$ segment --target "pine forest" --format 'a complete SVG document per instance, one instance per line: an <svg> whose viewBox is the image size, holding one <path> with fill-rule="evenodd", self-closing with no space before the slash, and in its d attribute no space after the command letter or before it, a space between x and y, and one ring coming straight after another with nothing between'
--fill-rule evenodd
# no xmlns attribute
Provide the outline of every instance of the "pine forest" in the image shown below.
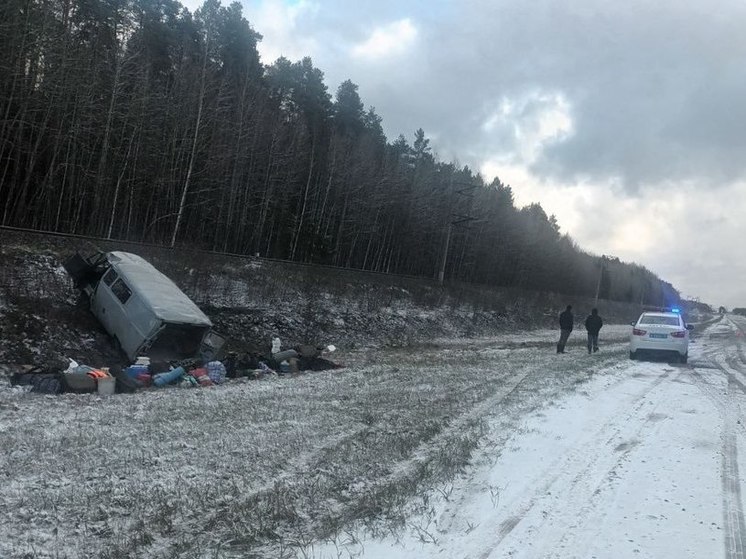
<svg viewBox="0 0 746 559"><path fill-rule="evenodd" d="M663 304L680 296L672 287L641 266L587 253L561 232L558 222L537 204L516 208L512 187L496 179L488 182L470 168L438 160L422 128L390 141L383 132L382 117L361 99L357 85L348 79L331 92L310 58L261 62L257 47L262 38L243 15L241 5L208 0L193 14L175 0L3 0L0 4L0 225L274 258L430 278L545 291L633 302Z"/></svg>

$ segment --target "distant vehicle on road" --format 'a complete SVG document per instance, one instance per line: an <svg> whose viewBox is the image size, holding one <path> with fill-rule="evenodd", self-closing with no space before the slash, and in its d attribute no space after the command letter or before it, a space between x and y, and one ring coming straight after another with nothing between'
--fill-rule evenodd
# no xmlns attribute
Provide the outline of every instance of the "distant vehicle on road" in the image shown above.
<svg viewBox="0 0 746 559"><path fill-rule="evenodd" d="M682 363L686 363L688 358L689 331L693 329L693 325L687 325L677 310L665 311L643 312L636 322L632 323L633 329L630 338L630 359L636 360L644 354L653 354L672 355Z"/></svg>

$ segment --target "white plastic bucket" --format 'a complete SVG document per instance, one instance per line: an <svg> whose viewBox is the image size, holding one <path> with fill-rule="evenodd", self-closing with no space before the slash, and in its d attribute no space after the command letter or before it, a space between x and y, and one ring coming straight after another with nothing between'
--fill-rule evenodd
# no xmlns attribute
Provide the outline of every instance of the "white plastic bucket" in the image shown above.
<svg viewBox="0 0 746 559"><path fill-rule="evenodd" d="M116 378L109 376L107 377L103 377L98 379L97 384L97 390L99 395L111 395L115 393L115 386Z"/></svg>

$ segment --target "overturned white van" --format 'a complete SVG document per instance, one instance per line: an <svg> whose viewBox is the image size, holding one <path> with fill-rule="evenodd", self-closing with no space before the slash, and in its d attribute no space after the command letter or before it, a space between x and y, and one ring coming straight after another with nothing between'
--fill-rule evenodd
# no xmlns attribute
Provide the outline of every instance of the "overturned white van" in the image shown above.
<svg viewBox="0 0 746 559"><path fill-rule="evenodd" d="M107 253L99 253L87 258L77 253L64 263L65 268L75 281L75 285L88 297L91 310L129 359L134 361L138 356L147 356L154 360L177 360L195 357L210 359L215 357L224 340L212 330L212 322L174 282L141 257L131 253L115 251Z"/></svg>

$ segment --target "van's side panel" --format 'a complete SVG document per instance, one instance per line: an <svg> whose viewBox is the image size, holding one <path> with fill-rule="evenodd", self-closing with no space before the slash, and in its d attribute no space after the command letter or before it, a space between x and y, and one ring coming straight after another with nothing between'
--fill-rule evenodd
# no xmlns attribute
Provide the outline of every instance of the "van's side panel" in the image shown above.
<svg viewBox="0 0 746 559"><path fill-rule="evenodd" d="M152 313L148 313L144 306L140 297L135 294L121 307L125 310L122 316L122 321L118 328L121 333L122 346L130 359L135 360L139 354L139 350L142 345L146 343L151 330L158 330L152 323L158 321L153 317Z"/></svg>
<svg viewBox="0 0 746 559"><path fill-rule="evenodd" d="M116 337L121 342L116 325L121 323L123 310L108 286L101 282L96 285L95 290L91 299L91 309L93 313L101 323L109 334Z"/></svg>
<svg viewBox="0 0 746 559"><path fill-rule="evenodd" d="M160 321L154 315L152 311L145 306L139 296L134 292L123 305L112 290L112 287L101 281L97 286L92 301L92 310L94 314L102 323L107 331L118 340L123 350L129 358L134 360L137 356L139 348L147 341L149 335L154 334L160 326Z"/></svg>
<svg viewBox="0 0 746 559"><path fill-rule="evenodd" d="M133 359L142 354L139 350L142 345L149 345L153 338L163 326L163 321L156 316L151 308L147 306L143 300L138 296L133 296L126 306L127 313L133 328L138 332L137 343L133 350L134 354Z"/></svg>

